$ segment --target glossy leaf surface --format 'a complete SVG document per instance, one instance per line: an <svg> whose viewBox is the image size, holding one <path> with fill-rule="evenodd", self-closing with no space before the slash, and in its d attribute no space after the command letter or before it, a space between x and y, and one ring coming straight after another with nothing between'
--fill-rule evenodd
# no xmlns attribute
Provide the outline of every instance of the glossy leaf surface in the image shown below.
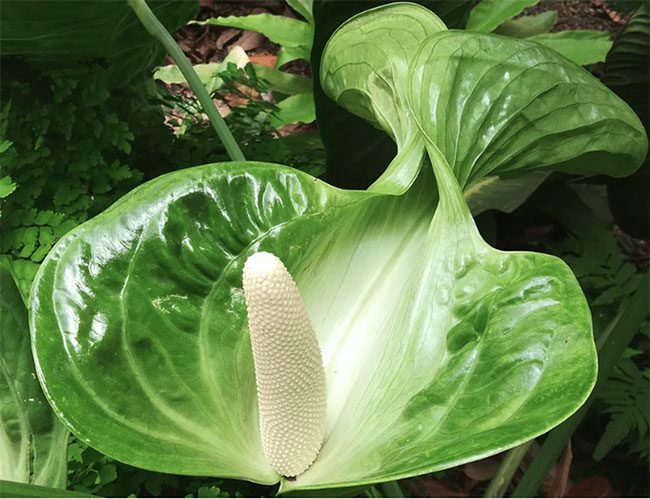
<svg viewBox="0 0 650 499"><path fill-rule="evenodd" d="M533 253L505 253L490 248L479 236L460 188L484 176L533 171L540 166L569 168L572 160L594 152L590 167L613 172L612 158L625 157L632 164L647 146L632 111L585 72L540 45L496 36L447 31L436 16L418 6L400 4L371 10L349 21L335 33L324 54L321 78L331 95L394 137L400 152L370 191L341 191L296 170L276 165L253 163L214 164L173 173L149 182L62 239L43 264L35 282L31 304L34 349L48 398L76 435L104 453L137 466L168 472L243 478L267 484L281 480L268 466L261 451L253 369L240 276L245 258L257 251L269 251L281 258L297 282L322 349L327 383L327 426L324 444L314 464L294 481L282 480L281 491L347 486L422 474L494 454L545 432L575 411L589 394L595 378L596 362L589 311L576 279L560 259Z"/></svg>
<svg viewBox="0 0 650 499"><path fill-rule="evenodd" d="M362 11L388 3L386 0L347 0L343 2L336 0L314 0L315 27L314 40L311 59L317 120L326 153L327 180L334 186L346 188L365 189L377 180L394 157L396 152L394 144L389 136L346 110L337 104L324 93L319 76L322 54L327 41L337 28L347 20ZM449 28L463 27L473 3L473 0L423 0L416 2L436 14Z"/></svg>
<svg viewBox="0 0 650 499"><path fill-rule="evenodd" d="M67 445L68 431L57 419L44 397L36 377L30 344L27 310L12 276L4 265L0 265L0 357L0 479L56 487L65 487L67 480Z"/></svg>

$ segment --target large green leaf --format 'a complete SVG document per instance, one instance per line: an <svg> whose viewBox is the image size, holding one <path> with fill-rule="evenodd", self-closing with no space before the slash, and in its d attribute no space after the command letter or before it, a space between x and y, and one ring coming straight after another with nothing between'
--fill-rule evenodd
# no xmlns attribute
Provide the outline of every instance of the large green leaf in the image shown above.
<svg viewBox="0 0 650 499"><path fill-rule="evenodd" d="M650 70L647 63L650 50L647 40L650 35L650 9L647 2L643 2L638 10L631 19L628 25L616 41L607 57L604 70L603 82L612 88L637 110L643 119L647 120L648 108L648 96L646 91ZM644 86L640 91L639 83Z"/></svg>
<svg viewBox="0 0 650 499"><path fill-rule="evenodd" d="M424 42L412 68L414 72L411 82L413 111L428 137L432 139L448 159L463 186L487 174L557 165L561 169L572 173L587 174L604 173L622 177L637 169L647 150L647 139L640 121L627 105L588 73L548 50L533 43L490 35L476 35L448 32ZM435 75L443 75L443 81L428 92L422 92L421 88L431 88L429 82ZM471 56L473 50L481 50L482 56L479 60Z"/></svg>
<svg viewBox="0 0 650 499"><path fill-rule="evenodd" d="M67 447L68 431L57 419L44 397L35 373L30 344L27 309L11 274L4 265L0 265L0 357L0 479L56 487L65 487L67 480Z"/></svg>
<svg viewBox="0 0 650 499"><path fill-rule="evenodd" d="M112 81L116 84L123 84L151 69L162 61L164 52L159 43L148 34L125 0L106 1L102 0L79 1L75 0L3 0L0 18L0 43L2 55L16 55L26 57L34 64L50 68L63 69L69 71L92 62L99 62L107 64ZM164 0L151 3L151 8L164 25L172 32L191 18L198 8L198 0Z"/></svg>
<svg viewBox="0 0 650 499"><path fill-rule="evenodd" d="M466 28L467 30L483 32L491 32L503 23L511 19L521 12L526 8L537 4L540 0L480 0L470 13Z"/></svg>
<svg viewBox="0 0 650 499"><path fill-rule="evenodd" d="M363 120L345 110L330 99L323 91L319 77L321 58L326 43L337 28L349 18L367 9L388 3L388 0L314 0L315 31L311 59L314 82L314 95L318 126L326 151L327 181L336 186L347 188L366 188L379 177L397 153L394 144L390 137ZM417 3L433 12L450 27L463 27L472 4L472 0L423 0Z"/></svg>
<svg viewBox="0 0 650 499"><path fill-rule="evenodd" d="M541 167L584 169L586 155L592 168L613 171L599 161L623 158L633 164L647 145L631 111L587 73L539 45L496 36L446 31L437 17L421 7L403 4L370 10L338 29L323 55L322 80L330 94L395 137L400 151L383 176L367 191L340 190L296 170L276 165L244 162L207 165L166 175L147 183L60 240L41 267L34 284L31 301L32 339L40 376L51 404L77 436L106 454L137 466L166 472L243 478L267 484L281 480L267 463L261 449L254 374L242 287L242 263L255 251L269 251L279 256L296 279L323 353L327 390L326 440L314 464L295 480L282 480L282 491L348 486L399 478L442 469L493 454L544 433L574 412L587 397L595 380L596 362L589 311L583 295L569 268L557 258L533 253L496 251L479 236L460 188L472 179ZM388 31L395 43L384 43Z"/></svg>
<svg viewBox="0 0 650 499"><path fill-rule="evenodd" d="M406 189L415 178L421 163L424 147L420 133L406 102L406 94L408 85L409 65L415 54L421 41L430 35L446 30L444 23L428 9L414 4L397 4L388 10L382 6L353 17L345 23L345 30L338 29L325 47L319 79L329 92L331 98L349 111L388 133L397 145L398 153L382 176L382 183L389 182L400 190ZM374 11L382 14L373 15Z"/></svg>
<svg viewBox="0 0 650 499"><path fill-rule="evenodd" d="M629 104L641 118L647 131L650 114L650 83L648 62L650 55L650 46L648 42L650 35L650 9L647 1L642 3L634 14L626 28L616 40L606 59L602 81ZM650 167L647 156L642 168L631 176L623 179L613 179L608 182L608 191L611 207L617 223L627 233L642 239L648 239L650 227L648 210L649 200L648 184L650 179Z"/></svg>

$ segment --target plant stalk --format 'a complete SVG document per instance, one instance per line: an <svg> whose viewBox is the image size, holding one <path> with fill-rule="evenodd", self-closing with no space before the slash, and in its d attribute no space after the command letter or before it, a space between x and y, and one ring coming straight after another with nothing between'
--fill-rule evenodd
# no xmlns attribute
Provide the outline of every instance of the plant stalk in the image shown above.
<svg viewBox="0 0 650 499"><path fill-rule="evenodd" d="M88 498L97 497L86 493L71 491L64 489L47 487L11 481L0 480L0 497L10 497L23 498L32 497L55 498L78 497L84 497Z"/></svg>
<svg viewBox="0 0 650 499"><path fill-rule="evenodd" d="M397 481L386 482L381 484L380 486L384 494L384 497L393 498L403 498L404 496L403 492L400 487Z"/></svg>
<svg viewBox="0 0 650 499"><path fill-rule="evenodd" d="M126 0L133 10L146 30L163 45L165 49L174 60L198 99L223 145L232 161L244 161L245 157L232 134L214 104L211 98L191 64L170 34L160 22L144 0Z"/></svg>
<svg viewBox="0 0 650 499"><path fill-rule="evenodd" d="M490 482L484 495L485 498L498 498L503 497L515 473L530 447L533 441L531 440L520 445L508 451L504 459L501 463L495 475Z"/></svg>
<svg viewBox="0 0 650 499"><path fill-rule="evenodd" d="M598 387L609 378L622 356L625 350L648 314L648 303L650 299L650 277L646 274L635 293L630 299L623 311L617 315L607 330L609 334L599 350L599 370L596 387L585 404L570 418L550 432L528 470L513 492L512 497L535 497L540 486L578 426L587 413Z"/></svg>

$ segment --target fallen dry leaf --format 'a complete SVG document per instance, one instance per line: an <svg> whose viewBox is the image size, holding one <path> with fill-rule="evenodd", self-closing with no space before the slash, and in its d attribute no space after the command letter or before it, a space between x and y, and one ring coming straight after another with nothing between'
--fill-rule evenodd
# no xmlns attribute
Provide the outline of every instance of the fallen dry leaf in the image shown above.
<svg viewBox="0 0 650 499"><path fill-rule="evenodd" d="M248 51L256 49L264 42L265 38L262 34L253 31L243 30L241 37L238 38L236 42L243 50Z"/></svg>
<svg viewBox="0 0 650 499"><path fill-rule="evenodd" d="M552 469L546 479L542 487L544 497L565 497L569 484L569 476L570 468L573 456L571 445L571 441L569 440L560 460Z"/></svg>
<svg viewBox="0 0 650 499"><path fill-rule="evenodd" d="M277 59L277 55L265 53L261 53L259 54L252 54L249 58L252 63L273 68L275 67Z"/></svg>
<svg viewBox="0 0 650 499"><path fill-rule="evenodd" d="M469 494L464 491L452 489L440 481L432 477L427 477L408 481L406 486L421 497L440 497L461 498L468 497Z"/></svg>
<svg viewBox="0 0 650 499"><path fill-rule="evenodd" d="M467 477L468 477L479 482L489 480L494 477L500 463L500 459L496 456L492 456L485 459L469 463L463 466L463 471Z"/></svg>
<svg viewBox="0 0 650 499"><path fill-rule="evenodd" d="M220 33L216 40L215 45L218 50L222 50L226 44L230 42L241 33L241 29L229 28L224 28Z"/></svg>
<svg viewBox="0 0 650 499"><path fill-rule="evenodd" d="M615 490L608 480L599 476L592 476L584 479L570 488L567 493L567 497L582 497L605 498L616 498L620 497L619 492Z"/></svg>

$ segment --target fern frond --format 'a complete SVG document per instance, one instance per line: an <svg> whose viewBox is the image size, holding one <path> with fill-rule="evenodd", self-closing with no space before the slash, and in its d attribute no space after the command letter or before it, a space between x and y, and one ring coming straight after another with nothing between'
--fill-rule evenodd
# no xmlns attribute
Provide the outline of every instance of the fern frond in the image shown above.
<svg viewBox="0 0 650 499"><path fill-rule="evenodd" d="M630 412L619 412L613 416L607 425L604 432L595 448L593 458L598 461L604 457L615 447L621 443L631 432L635 426L634 418Z"/></svg>

